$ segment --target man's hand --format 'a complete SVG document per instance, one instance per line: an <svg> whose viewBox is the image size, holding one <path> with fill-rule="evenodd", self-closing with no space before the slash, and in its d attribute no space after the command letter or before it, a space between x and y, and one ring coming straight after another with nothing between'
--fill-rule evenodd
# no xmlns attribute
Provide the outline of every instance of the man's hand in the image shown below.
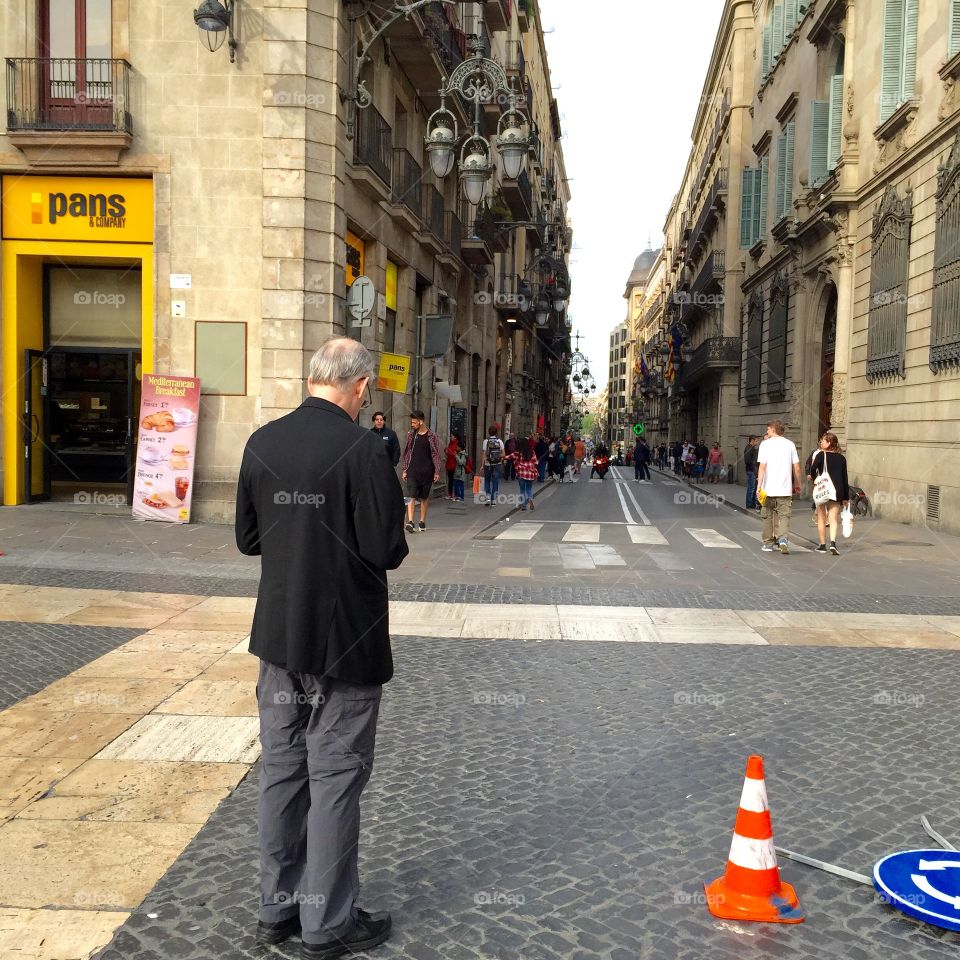
<svg viewBox="0 0 960 960"><path fill-rule="evenodd" d="M800 495L802 489L801 485L796 481L793 486L793 495Z"/></svg>
<svg viewBox="0 0 960 960"><path fill-rule="evenodd" d="M407 471L403 469L402 474L402 480L405 482L407 479Z"/></svg>
<svg viewBox="0 0 960 960"><path fill-rule="evenodd" d="M435 473L433 480L434 484L435 483L439 482L440 478L440 477L439 473Z"/></svg>

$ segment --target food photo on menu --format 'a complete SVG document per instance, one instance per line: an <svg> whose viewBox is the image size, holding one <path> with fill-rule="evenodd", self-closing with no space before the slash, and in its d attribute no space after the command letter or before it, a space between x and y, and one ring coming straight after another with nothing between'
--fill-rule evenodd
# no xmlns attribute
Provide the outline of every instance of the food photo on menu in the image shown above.
<svg viewBox="0 0 960 960"><path fill-rule="evenodd" d="M183 523L189 522L198 417L199 383L191 378L178 378L175 382L187 394L172 400L164 398L161 388L170 386L171 378L149 376L145 378L141 404L141 413L134 494L134 517Z"/></svg>

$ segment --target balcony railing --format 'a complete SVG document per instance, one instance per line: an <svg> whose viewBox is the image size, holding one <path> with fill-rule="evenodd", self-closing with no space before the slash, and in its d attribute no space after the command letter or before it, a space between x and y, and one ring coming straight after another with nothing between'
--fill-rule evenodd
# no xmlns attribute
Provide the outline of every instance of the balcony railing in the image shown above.
<svg viewBox="0 0 960 960"><path fill-rule="evenodd" d="M354 141L354 163L369 166L387 186L392 184L392 129L373 105L358 111L356 134Z"/></svg>
<svg viewBox="0 0 960 960"><path fill-rule="evenodd" d="M445 239L445 224L444 220L445 206L443 196L434 184L427 184L423 191L423 197L422 218L428 230L439 239Z"/></svg>
<svg viewBox="0 0 960 960"><path fill-rule="evenodd" d="M424 15L425 32L427 37L433 44L438 56L447 72L451 73L464 61L466 54L466 39L464 33L452 25L448 18L445 5L441 3L431 3L425 8Z"/></svg>
<svg viewBox="0 0 960 960"><path fill-rule="evenodd" d="M130 63L120 59L26 58L6 58L7 131L108 131L133 134L133 122L130 110Z"/></svg>
<svg viewBox="0 0 960 960"><path fill-rule="evenodd" d="M422 193L422 182L423 172L421 167L407 150L403 148L393 148L393 171L392 196L395 203L402 203L416 216L420 218L423 204Z"/></svg>
<svg viewBox="0 0 960 960"><path fill-rule="evenodd" d="M728 185L728 173L727 168L721 168L716 174L710 189L703 202L700 215L692 232L691 243L691 256L704 246L709 238L709 231L717 219L717 215L721 207L721 200L726 196Z"/></svg>
<svg viewBox="0 0 960 960"><path fill-rule="evenodd" d="M445 243L448 248L456 257L461 258L462 252L462 241L464 232L464 228L461 220L454 211L447 210L444 215L444 234L443 238Z"/></svg>
<svg viewBox="0 0 960 960"><path fill-rule="evenodd" d="M683 364L680 373L679 382L684 385L692 384L707 371L739 367L741 359L741 341L739 337L713 337L706 340L696 348L691 359Z"/></svg>
<svg viewBox="0 0 960 960"><path fill-rule="evenodd" d="M692 285L691 292L695 296L702 293L713 283L717 281L722 281L725 275L725 251L716 249L711 252Z"/></svg>
<svg viewBox="0 0 960 960"><path fill-rule="evenodd" d="M523 42L520 40L509 40L507 44L506 69L511 74L519 78L521 88L525 87L526 79L526 66L523 48Z"/></svg>
<svg viewBox="0 0 960 960"><path fill-rule="evenodd" d="M519 192L526 209L526 215L528 219L534 210L532 188L529 176L526 169L522 169L518 178L517 183Z"/></svg>

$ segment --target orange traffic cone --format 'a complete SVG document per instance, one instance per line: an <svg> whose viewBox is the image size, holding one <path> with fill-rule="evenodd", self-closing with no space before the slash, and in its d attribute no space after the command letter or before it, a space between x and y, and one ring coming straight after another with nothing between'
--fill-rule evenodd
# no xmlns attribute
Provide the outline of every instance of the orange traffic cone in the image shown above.
<svg viewBox="0 0 960 960"><path fill-rule="evenodd" d="M764 777L762 756L750 756L747 762L746 775L725 874L705 888L708 910L719 918L784 923L798 923L806 920L793 887L780 879Z"/></svg>

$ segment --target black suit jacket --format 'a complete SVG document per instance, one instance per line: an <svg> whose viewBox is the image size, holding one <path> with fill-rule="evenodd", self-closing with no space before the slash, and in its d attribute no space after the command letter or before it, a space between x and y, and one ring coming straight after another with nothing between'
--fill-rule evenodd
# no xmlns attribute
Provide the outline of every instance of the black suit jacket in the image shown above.
<svg viewBox="0 0 960 960"><path fill-rule="evenodd" d="M262 556L262 569L249 652L288 670L332 677L358 684L383 684L391 678L393 670L388 627L387 570L396 569L408 553L403 527L404 502L401 487L381 438L353 422L345 411L331 402L311 397L293 412L256 430L247 443L240 471L235 528L237 544L242 554Z"/></svg>
<svg viewBox="0 0 960 960"><path fill-rule="evenodd" d="M397 434L391 429L385 426L381 431L377 431L375 427L370 429L383 443L394 466L398 466L401 455L401 449Z"/></svg>

